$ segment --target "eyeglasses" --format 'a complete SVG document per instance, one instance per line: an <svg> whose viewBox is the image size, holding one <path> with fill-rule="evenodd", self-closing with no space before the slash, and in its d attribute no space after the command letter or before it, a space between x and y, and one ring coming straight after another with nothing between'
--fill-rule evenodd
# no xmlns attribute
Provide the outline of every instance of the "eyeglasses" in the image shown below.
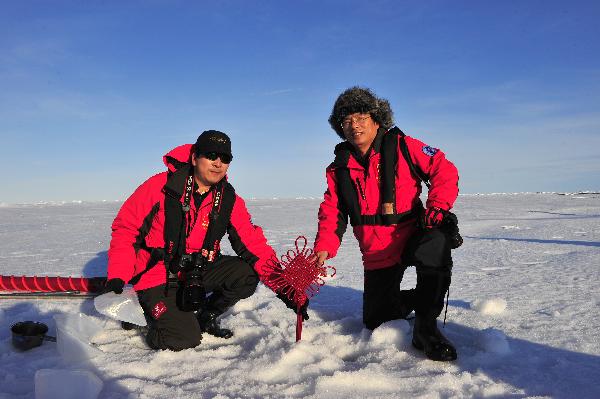
<svg viewBox="0 0 600 399"><path fill-rule="evenodd" d="M201 154L202 156L211 161L215 161L219 158L223 164L229 164L232 160L232 156L228 154L213 152L207 152L209 153L205 153Z"/></svg>
<svg viewBox="0 0 600 399"><path fill-rule="evenodd" d="M347 117L342 121L341 126L341 127L346 129L351 127L354 123L361 125L365 125L367 122L371 117L370 115L358 115L360 116L351 117Z"/></svg>

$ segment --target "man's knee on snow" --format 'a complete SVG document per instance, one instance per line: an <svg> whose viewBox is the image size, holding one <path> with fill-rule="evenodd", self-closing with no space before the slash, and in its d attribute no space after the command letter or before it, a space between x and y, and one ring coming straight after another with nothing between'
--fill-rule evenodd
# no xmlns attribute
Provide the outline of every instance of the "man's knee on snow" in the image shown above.
<svg viewBox="0 0 600 399"><path fill-rule="evenodd" d="M255 272L254 274L249 274L246 276L239 279L238 292L240 299L244 299L249 297L253 295L257 288L259 281L258 277Z"/></svg>
<svg viewBox="0 0 600 399"><path fill-rule="evenodd" d="M179 351L196 347L201 343L202 336L200 332L196 334L185 337L177 336L168 336L162 333L157 329L151 327L146 336L146 342L151 349L160 350L164 350Z"/></svg>

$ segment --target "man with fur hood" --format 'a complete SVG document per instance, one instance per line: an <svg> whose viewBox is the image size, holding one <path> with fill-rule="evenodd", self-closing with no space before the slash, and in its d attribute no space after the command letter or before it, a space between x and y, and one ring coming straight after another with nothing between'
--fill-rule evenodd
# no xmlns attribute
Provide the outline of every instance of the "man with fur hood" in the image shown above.
<svg viewBox="0 0 600 399"><path fill-rule="evenodd" d="M456 360L456 349L437 327L437 319L443 308L444 298L450 284L452 261L448 234L440 227L458 195L458 172L454 165L446 159L444 153L402 133L398 128L393 128L393 115L388 101L377 97L370 89L353 87L340 94L335 103L329 121L332 128L344 141L335 147L335 161L326 169L327 188L318 213L318 231L315 242L315 253L320 264L336 255L349 219L361 250L364 267L363 321L368 329L374 329L386 321L407 317L414 310L416 315L412 342L415 347L424 351L428 358L441 361ZM413 166L420 169L431 182L425 208L420 199L421 181L404 157L409 155ZM416 265L417 280L416 289L399 290L406 267Z"/></svg>
<svg viewBox="0 0 600 399"><path fill-rule="evenodd" d="M112 238L108 254L108 278L104 292L122 293L125 282L133 284L149 325L146 341L151 348L177 350L195 347L201 342L202 332L229 339L234 332L220 326L217 318L238 301L253 294L260 279L270 287L269 275L274 271L270 259L276 260L275 251L268 245L261 228L253 224L244 201L227 181L226 174L232 158L230 138L224 133L210 129L201 134L194 145L188 144L177 147L162 158L169 171L150 177L123 204L112 225ZM220 254L220 241L226 232L237 257ZM295 313L299 307L284 295L277 295ZM308 303L304 303L300 311L304 319L308 318L306 310ZM205 294L213 292L207 299Z"/></svg>

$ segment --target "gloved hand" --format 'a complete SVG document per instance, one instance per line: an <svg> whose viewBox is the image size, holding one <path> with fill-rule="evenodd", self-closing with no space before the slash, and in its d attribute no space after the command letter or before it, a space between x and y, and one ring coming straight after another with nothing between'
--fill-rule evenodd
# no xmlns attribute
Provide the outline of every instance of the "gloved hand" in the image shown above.
<svg viewBox="0 0 600 399"><path fill-rule="evenodd" d="M440 226L444 218L447 213L447 211L441 208L437 207L428 207L425 212L424 216L423 225L425 229L429 229Z"/></svg>
<svg viewBox="0 0 600 399"><path fill-rule="evenodd" d="M122 294L125 283L122 279L118 278L114 278L107 281L102 291L101 290L101 294L104 294L109 292L113 292L117 294Z"/></svg>
<svg viewBox="0 0 600 399"><path fill-rule="evenodd" d="M301 314L303 321L308 320L309 316L307 312L309 302L308 298L301 306L299 311L298 309L298 305L291 299L286 295L278 292L277 296L288 308L293 310L297 314Z"/></svg>

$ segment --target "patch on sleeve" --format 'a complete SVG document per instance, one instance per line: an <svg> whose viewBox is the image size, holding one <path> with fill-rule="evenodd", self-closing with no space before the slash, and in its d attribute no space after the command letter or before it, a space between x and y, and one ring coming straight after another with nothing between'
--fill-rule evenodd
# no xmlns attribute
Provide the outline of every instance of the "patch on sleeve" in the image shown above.
<svg viewBox="0 0 600 399"><path fill-rule="evenodd" d="M153 318L157 320L158 319L167 311L167 308L163 301L159 302L154 306L152 310L152 314Z"/></svg>
<svg viewBox="0 0 600 399"><path fill-rule="evenodd" d="M423 150L424 154L428 155L429 156L434 156L439 150L439 149L428 146L424 146L422 150Z"/></svg>

